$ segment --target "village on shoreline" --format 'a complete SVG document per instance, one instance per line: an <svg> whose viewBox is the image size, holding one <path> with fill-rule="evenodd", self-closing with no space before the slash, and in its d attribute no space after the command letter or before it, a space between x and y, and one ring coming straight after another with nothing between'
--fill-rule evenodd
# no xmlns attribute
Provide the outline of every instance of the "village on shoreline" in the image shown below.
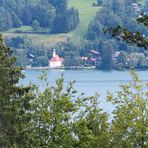
<svg viewBox="0 0 148 148"><path fill-rule="evenodd" d="M89 51L93 54L93 57L92 58L84 57L82 55L81 59L83 62L83 64L82 65L72 66L65 66L64 64L64 60L66 59L59 57L59 56L56 52L56 51L54 48L53 51L52 57L53 58L49 59L49 63L48 66L34 66L36 67L29 65L28 64L25 68L25 69L40 70L56 69L97 69L97 64L101 64L101 57L99 52L94 50ZM120 54L120 52L115 52L115 54L113 56L113 61L116 62L117 62L117 59ZM32 54L28 60L32 61L34 57L33 56Z"/></svg>

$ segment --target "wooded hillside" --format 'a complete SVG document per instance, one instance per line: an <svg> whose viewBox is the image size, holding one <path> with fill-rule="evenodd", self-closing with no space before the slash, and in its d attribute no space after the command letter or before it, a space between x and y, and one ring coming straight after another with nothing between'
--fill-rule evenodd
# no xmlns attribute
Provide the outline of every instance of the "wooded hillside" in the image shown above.
<svg viewBox="0 0 148 148"><path fill-rule="evenodd" d="M67 67L73 66L77 67L94 66L99 69L103 69L108 70L115 69L120 70L129 69L132 67L139 69L148 69L148 52L142 47L138 47L134 45L127 44L127 43L122 41L119 35L118 38L114 38L109 32L105 33L109 28L113 28L119 26L123 27L127 29L134 34L141 34L145 38L147 38L148 34L147 28L143 23L137 22L137 18L143 14L148 12L147 8L147 0L141 1L134 0L130 1L126 0L100 0L96 1L92 0L84 1L86 0L53 1L43 0L45 1L27 1L23 3L19 3L12 7L16 8L13 10L23 10L21 15L21 11L20 11L18 19L16 19L20 21L13 21L20 23L21 27L9 29L8 32L5 32L7 45L14 48L14 52L18 59L16 64L25 66L29 64L29 65L34 66L48 66L48 61L51 57L53 48L57 48L57 53L64 58L66 62L63 64ZM29 54L32 54L36 57L32 63L28 62L26 58ZM5 16L5 23L4 27L11 23L10 27L14 25L11 21L7 24L8 19ZM8 9L8 3L3 1L3 8ZM95 51L99 55L96 55L91 51ZM11 12L13 9L10 8ZM15 4L15 1L12 2ZM59 33L63 32L63 34ZM87 59L86 61L83 59ZM74 6L75 8L71 7Z"/></svg>
<svg viewBox="0 0 148 148"><path fill-rule="evenodd" d="M79 14L77 9L73 8L68 8L67 1L67 0L54 1L46 0L38 1L40 0L33 1L21 0L23 1L11 0L5 1L1 0L0 3L0 28L3 30L7 30L10 28L19 27L23 25L27 25L35 27L34 28L34 30L38 31L38 28L41 27L48 28L50 33L64 33L76 29L79 23Z"/></svg>

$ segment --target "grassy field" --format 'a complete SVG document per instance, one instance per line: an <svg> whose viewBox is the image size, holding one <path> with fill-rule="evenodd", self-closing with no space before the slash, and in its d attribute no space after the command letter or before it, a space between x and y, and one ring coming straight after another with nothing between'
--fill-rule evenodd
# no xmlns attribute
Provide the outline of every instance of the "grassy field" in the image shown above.
<svg viewBox="0 0 148 148"><path fill-rule="evenodd" d="M30 39L31 39L33 46L40 46L44 45L46 47L52 47L57 43L62 41L66 41L67 39L71 37L71 35L69 34L57 34L53 35L41 34L30 34L20 33L22 34L14 33L6 32L2 34L5 36L3 37L14 37L18 36L23 37Z"/></svg>
<svg viewBox="0 0 148 148"><path fill-rule="evenodd" d="M31 31L32 30L31 26L23 26L19 28L13 28L8 30L7 32L9 33L13 33L18 30L21 31Z"/></svg>
<svg viewBox="0 0 148 148"><path fill-rule="evenodd" d="M92 3L96 1L97 0L69 0L69 7L74 7L78 9L79 10L80 22L80 23L76 30L71 33L75 36L79 35L77 36L83 36L86 32L89 24L94 17L96 13L99 9L99 7L92 7Z"/></svg>
<svg viewBox="0 0 148 148"><path fill-rule="evenodd" d="M80 23L76 30L75 30L72 32L65 34L46 35L38 34L26 34L20 33L22 34L13 33L17 30L26 31L31 31L31 27L29 26L23 26L19 28L15 28L11 29L7 32L4 33L4 36L25 36L30 39L32 40L33 45L43 45L52 47L53 46L57 43L61 41L65 41L66 39L70 38L74 41L80 40L86 32L88 28L88 26L91 21L95 16L96 13L99 9L99 7L92 7L92 3L96 1L94 0L69 0L69 8L72 7L74 7L78 9L79 11L80 19Z"/></svg>

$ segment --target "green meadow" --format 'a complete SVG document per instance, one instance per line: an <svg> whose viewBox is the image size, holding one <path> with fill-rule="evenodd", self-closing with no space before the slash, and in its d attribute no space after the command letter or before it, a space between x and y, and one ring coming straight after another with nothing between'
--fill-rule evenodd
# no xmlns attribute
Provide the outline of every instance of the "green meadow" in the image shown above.
<svg viewBox="0 0 148 148"><path fill-rule="evenodd" d="M19 28L13 28L8 31L4 33L4 36L24 36L32 40L33 45L38 46L38 45L42 45L50 47L54 46L56 43L67 40L69 38L70 38L74 41L76 41L82 38L85 34L88 28L89 23L92 21L95 16L96 12L99 11L100 8L98 7L92 7L92 3L96 1L94 0L69 0L69 8L72 7L74 7L78 9L79 11L80 23L76 30L73 31L69 33L61 34L55 34L51 35L47 34L33 34L19 33L15 33L15 31L24 31L22 32L30 31L32 30L31 26L23 26Z"/></svg>
<svg viewBox="0 0 148 148"><path fill-rule="evenodd" d="M94 0L69 0L69 7L74 7L78 9L79 10L80 22L80 23L76 30L71 33L75 36L76 35L83 36L87 30L89 24L93 19L94 18L97 11L99 11L99 7L92 7L92 3L96 1Z"/></svg>

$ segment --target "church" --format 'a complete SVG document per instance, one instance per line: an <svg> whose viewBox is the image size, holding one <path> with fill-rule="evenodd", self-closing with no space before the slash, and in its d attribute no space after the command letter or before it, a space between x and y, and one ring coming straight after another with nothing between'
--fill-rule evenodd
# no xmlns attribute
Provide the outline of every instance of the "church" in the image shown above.
<svg viewBox="0 0 148 148"><path fill-rule="evenodd" d="M59 57L56 53L56 51L57 50L53 49L53 55L49 62L49 67L52 68L59 68L63 67L63 65L64 59Z"/></svg>

